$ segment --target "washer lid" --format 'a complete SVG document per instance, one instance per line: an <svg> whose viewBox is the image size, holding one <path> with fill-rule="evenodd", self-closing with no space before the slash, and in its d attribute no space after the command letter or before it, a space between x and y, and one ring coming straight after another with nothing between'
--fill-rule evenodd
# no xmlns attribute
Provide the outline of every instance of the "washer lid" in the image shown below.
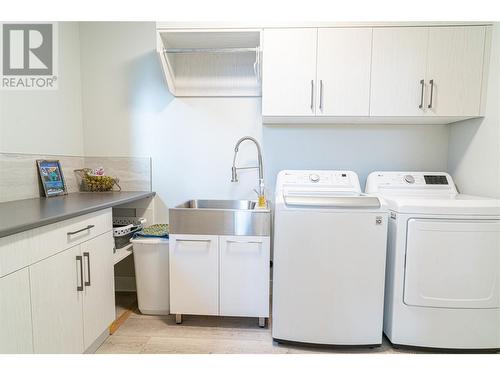
<svg viewBox="0 0 500 375"><path fill-rule="evenodd" d="M363 194L340 194L333 192L330 194L319 194L311 192L298 192L291 190L286 190L283 195L284 201L287 206L317 207L330 208L347 208L351 209L364 208L381 208L383 204L381 198L374 196L370 196Z"/></svg>
<svg viewBox="0 0 500 375"><path fill-rule="evenodd" d="M440 215L475 215L500 216L500 200L496 199L459 194L452 197L438 197L434 198L430 197L421 197L381 195L387 203L389 209L401 213L427 214Z"/></svg>

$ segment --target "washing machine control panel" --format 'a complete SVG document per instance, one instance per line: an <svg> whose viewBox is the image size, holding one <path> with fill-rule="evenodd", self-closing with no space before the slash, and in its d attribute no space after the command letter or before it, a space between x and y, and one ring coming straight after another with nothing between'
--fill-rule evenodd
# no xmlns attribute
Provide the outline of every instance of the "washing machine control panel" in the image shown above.
<svg viewBox="0 0 500 375"><path fill-rule="evenodd" d="M309 170L289 170L283 171L278 175L277 185L299 187L315 189L325 189L329 188L336 189L348 190L350 191L359 189L359 181L357 176L354 172L348 171L339 171L317 170L307 171Z"/></svg>

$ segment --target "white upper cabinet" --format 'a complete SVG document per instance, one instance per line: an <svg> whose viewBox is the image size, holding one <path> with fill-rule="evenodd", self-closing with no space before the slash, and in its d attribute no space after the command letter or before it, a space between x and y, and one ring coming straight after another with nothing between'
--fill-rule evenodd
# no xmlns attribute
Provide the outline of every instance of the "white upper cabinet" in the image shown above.
<svg viewBox="0 0 500 375"><path fill-rule="evenodd" d="M318 30L317 73L317 97L316 114L320 116L368 116L370 101L370 75L372 28L327 28Z"/></svg>
<svg viewBox="0 0 500 375"><path fill-rule="evenodd" d="M263 116L315 116L316 68L317 28L300 28L298 29L265 29L263 37L263 59L262 108Z"/></svg>
<svg viewBox="0 0 500 375"><path fill-rule="evenodd" d="M427 55L428 28L416 27L374 28L373 33L373 42L370 105L370 116L422 116L424 105L426 63Z"/></svg>
<svg viewBox="0 0 500 375"><path fill-rule="evenodd" d="M452 26L431 26L413 25L409 27L398 26L265 29L263 33L263 66L262 111L264 123L426 123L443 124L481 116L485 101L485 83L487 79L488 56L490 27L482 25Z"/></svg>
<svg viewBox="0 0 500 375"><path fill-rule="evenodd" d="M429 36L426 81L427 90L425 110L427 116L476 116L480 114L482 80L484 55L485 35L486 28L482 26L468 26L466 27L435 27L429 28Z"/></svg>

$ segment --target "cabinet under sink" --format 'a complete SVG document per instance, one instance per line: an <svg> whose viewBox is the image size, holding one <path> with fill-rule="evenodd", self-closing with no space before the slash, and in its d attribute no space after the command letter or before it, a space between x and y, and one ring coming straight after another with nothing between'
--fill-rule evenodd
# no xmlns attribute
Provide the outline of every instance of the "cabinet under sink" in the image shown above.
<svg viewBox="0 0 500 375"><path fill-rule="evenodd" d="M264 327L269 314L270 272L270 231L271 215L270 210L255 209L256 202L243 200L189 200L169 210L170 241L169 248L170 285L170 312L176 315L176 322L181 323L183 314L249 317L259 317L259 326Z"/></svg>

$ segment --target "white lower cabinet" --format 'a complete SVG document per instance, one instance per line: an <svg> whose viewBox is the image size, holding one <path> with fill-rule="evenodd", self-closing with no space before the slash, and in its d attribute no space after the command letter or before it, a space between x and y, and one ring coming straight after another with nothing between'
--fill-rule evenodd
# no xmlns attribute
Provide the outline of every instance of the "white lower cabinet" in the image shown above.
<svg viewBox="0 0 500 375"><path fill-rule="evenodd" d="M112 233L108 232L86 242L57 254L49 258L30 266L31 296L34 349L35 353L82 353L106 330L108 325L114 320L114 296L112 250Z"/></svg>
<svg viewBox="0 0 500 375"><path fill-rule="evenodd" d="M219 240L220 256L220 315L229 316L268 317L269 313L270 246L270 237L257 237L221 236Z"/></svg>
<svg viewBox="0 0 500 375"><path fill-rule="evenodd" d="M83 343L83 294L76 289L82 286L81 270L83 269L80 246L76 246L33 265L30 268L34 349L36 353L80 353L84 352Z"/></svg>
<svg viewBox="0 0 500 375"><path fill-rule="evenodd" d="M208 235L171 235L169 242L170 286L170 309L172 313L181 314L218 315L218 236Z"/></svg>
<svg viewBox="0 0 500 375"><path fill-rule="evenodd" d="M270 243L270 237L250 236L185 235L171 234L169 246L170 274L170 305L171 313L178 314L241 316L265 318L269 316Z"/></svg>
<svg viewBox="0 0 500 375"><path fill-rule="evenodd" d="M0 353L82 353L93 350L106 336L108 326L115 320L114 283L112 217L111 209L106 209L23 232L0 238Z"/></svg>
<svg viewBox="0 0 500 375"><path fill-rule="evenodd" d="M86 242L81 245L81 251L83 260L84 272L83 326L84 328L84 345L86 349L104 332L115 319L114 269L113 256L113 251L114 241L111 233L108 233Z"/></svg>
<svg viewBox="0 0 500 375"><path fill-rule="evenodd" d="M32 328L31 315L29 274L28 267L0 278L0 354L26 354L33 353Z"/></svg>

